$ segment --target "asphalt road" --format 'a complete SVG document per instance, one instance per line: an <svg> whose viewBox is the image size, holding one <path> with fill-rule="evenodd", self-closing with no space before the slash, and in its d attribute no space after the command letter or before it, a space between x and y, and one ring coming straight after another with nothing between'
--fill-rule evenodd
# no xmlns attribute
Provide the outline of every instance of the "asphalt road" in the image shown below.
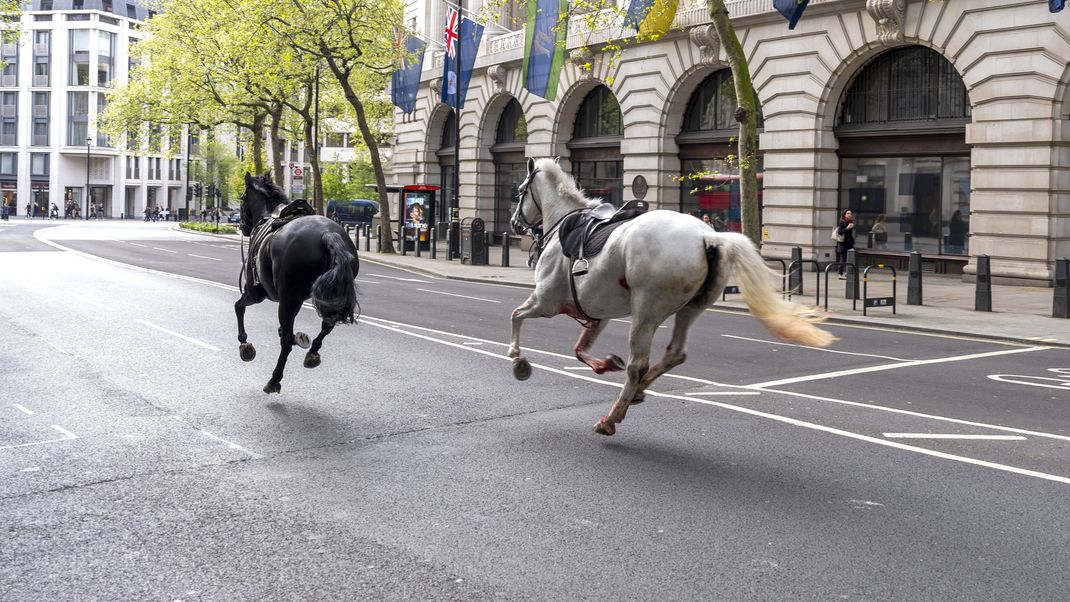
<svg viewBox="0 0 1070 602"><path fill-rule="evenodd" d="M506 353L510 311L528 294L524 289L430 278L364 262L358 280L362 318L326 338L321 367L307 371L295 349L279 396L262 394L278 349L274 303L250 307L246 322L259 356L248 365L238 359L233 309L240 258L239 245L141 222L73 224L0 222L0 377L4 393L0 416L0 600L91 599L672 599L763 600L818 599L1070 599L1066 568L1070 563L1070 351L829 324L840 340L827 350L774 342L748 315L713 309L692 330L688 361L660 381L610 439L589 430L609 408L622 378L594 375L571 356L580 327L565 317L527 322L521 341L537 370L528 382L513 381ZM614 322L594 350L626 355L627 322ZM307 309L298 326L313 335L319 322ZM669 340L665 327L654 348Z"/></svg>

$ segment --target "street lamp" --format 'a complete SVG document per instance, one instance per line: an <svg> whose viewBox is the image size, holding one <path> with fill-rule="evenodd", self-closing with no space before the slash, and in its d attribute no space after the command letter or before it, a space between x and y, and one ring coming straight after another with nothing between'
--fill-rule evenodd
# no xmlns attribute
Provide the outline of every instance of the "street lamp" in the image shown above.
<svg viewBox="0 0 1070 602"><path fill-rule="evenodd" d="M191 220L190 211L190 202L192 197L192 193L189 180L190 176L190 164L192 140L192 124L187 124L187 137L186 144L187 148L185 169L186 207L186 220Z"/></svg>
<svg viewBox="0 0 1070 602"><path fill-rule="evenodd" d="M91 137L87 136L86 141L87 152L86 155L86 184L85 207L86 205L85 219L88 220L90 213L90 186L89 182L90 174L90 146L92 141Z"/></svg>

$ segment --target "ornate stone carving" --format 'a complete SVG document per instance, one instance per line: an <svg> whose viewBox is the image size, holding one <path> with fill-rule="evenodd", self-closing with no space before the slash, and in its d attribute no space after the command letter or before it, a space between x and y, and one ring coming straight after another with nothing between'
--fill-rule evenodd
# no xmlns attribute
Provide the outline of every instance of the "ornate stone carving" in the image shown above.
<svg viewBox="0 0 1070 602"><path fill-rule="evenodd" d="M579 72L579 79L589 79L592 74L592 69L594 57L593 52L588 48L582 47L571 50L568 57L568 61L576 66Z"/></svg>
<svg viewBox="0 0 1070 602"><path fill-rule="evenodd" d="M689 34L692 41L700 48L703 62L710 63L717 59L720 48L720 39L713 24L705 24L691 29Z"/></svg>
<svg viewBox="0 0 1070 602"><path fill-rule="evenodd" d="M430 85L431 90L433 91L436 97L441 96L442 82L442 78L440 77L431 80Z"/></svg>
<svg viewBox="0 0 1070 602"><path fill-rule="evenodd" d="M509 69L499 63L490 67L487 72L489 77L494 84L496 90L501 91L505 89Z"/></svg>
<svg viewBox="0 0 1070 602"><path fill-rule="evenodd" d="M903 41L906 10L906 0L867 0L867 10L877 24L878 41L883 44L899 43Z"/></svg>

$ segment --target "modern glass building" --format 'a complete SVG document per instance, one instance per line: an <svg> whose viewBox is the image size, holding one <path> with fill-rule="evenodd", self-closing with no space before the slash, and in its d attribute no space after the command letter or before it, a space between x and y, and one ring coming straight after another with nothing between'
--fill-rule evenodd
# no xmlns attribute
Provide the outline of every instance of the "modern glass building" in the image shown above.
<svg viewBox="0 0 1070 602"><path fill-rule="evenodd" d="M857 246L863 261L904 265L911 250L923 253L927 270L970 275L978 254L990 255L996 282L1051 285L1055 258L1070 256L1070 12L1050 13L1044 0L1008 4L978 0L930 1L838 0L812 1L794 31L768 1L729 0L726 4L749 62L761 111L759 173L764 255L786 258L797 245L806 259L833 260L830 231L842 209L851 208L857 217ZM462 217L479 215L495 230L504 230L524 157L556 156L590 194L615 203L642 196L658 208L714 217L723 229L739 229L738 171L733 161L737 131L732 73L703 1L681 2L671 31L656 41L626 44L614 62L597 50L632 33L606 14L595 32L584 31L584 20L573 18L556 100L549 101L524 90L521 79L524 45L521 3L503 8L497 25L486 29L460 123L459 153L454 152L454 111L439 101L442 73L441 45L429 45L415 113L396 112L391 183L442 185L449 200L455 170L460 171L459 207ZM441 41L444 4L428 0L409 4L410 24L429 38Z"/></svg>

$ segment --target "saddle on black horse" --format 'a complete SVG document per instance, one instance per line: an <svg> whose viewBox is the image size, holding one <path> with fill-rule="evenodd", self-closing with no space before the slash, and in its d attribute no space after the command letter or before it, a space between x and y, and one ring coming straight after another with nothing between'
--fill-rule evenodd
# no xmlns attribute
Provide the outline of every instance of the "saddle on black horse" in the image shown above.
<svg viewBox="0 0 1070 602"><path fill-rule="evenodd" d="M646 212L649 205L645 200L631 200L618 209L609 203L603 203L597 207L572 214L563 219L557 231L563 254L573 261L572 272L573 276L585 274L588 270L587 258L596 256L602 249L613 231L628 221Z"/></svg>
<svg viewBox="0 0 1070 602"><path fill-rule="evenodd" d="M250 248L246 267L252 275L254 284L259 284L258 260L260 248L269 240L272 234L295 219L306 216L317 215L316 211L306 199L296 199L289 203L277 206L270 216L266 216L256 225L250 238Z"/></svg>

